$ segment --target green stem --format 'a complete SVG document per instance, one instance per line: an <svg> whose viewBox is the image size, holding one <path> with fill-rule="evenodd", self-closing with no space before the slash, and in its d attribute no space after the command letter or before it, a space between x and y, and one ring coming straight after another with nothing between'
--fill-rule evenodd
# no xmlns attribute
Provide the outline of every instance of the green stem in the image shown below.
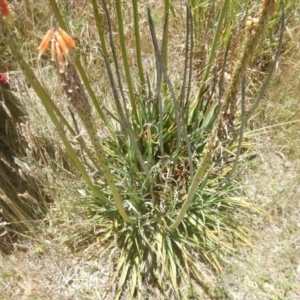
<svg viewBox="0 0 300 300"><path fill-rule="evenodd" d="M170 227L169 225L169 230L173 230L177 228L185 216L191 204L198 187L202 180L210 163L212 159L212 152L210 149L204 158L201 165L198 169L194 177L190 188L188 193L187 198L182 207L176 219Z"/></svg>
<svg viewBox="0 0 300 300"><path fill-rule="evenodd" d="M218 42L219 42L220 34L222 28L223 20L225 17L230 1L231 0L224 0L224 2L220 12L220 15L217 23L217 27L215 33L210 53L205 72L203 77L201 86L200 87L196 96L196 105L194 109L194 113L198 113L196 112L201 108L202 102L201 98L206 87L207 81L209 77L211 69L213 65L213 62L215 58L217 50Z"/></svg>
<svg viewBox="0 0 300 300"><path fill-rule="evenodd" d="M116 205L118 209L120 214L124 220L125 221L129 223L134 223L134 219L130 218L127 214L122 203L122 199L115 185L114 180L109 167L108 167L104 153L104 151L100 142L96 142L94 145L101 168L103 172L105 178L108 184Z"/></svg>
<svg viewBox="0 0 300 300"><path fill-rule="evenodd" d="M124 30L123 24L123 20L121 8L121 2L120 0L116 0L117 19L118 23L118 27L120 42L122 54L123 61L125 72L126 80L129 92L130 99L132 111L135 118L137 120L139 119L138 116L135 103L133 88L128 59L126 48Z"/></svg>
<svg viewBox="0 0 300 300"><path fill-rule="evenodd" d="M0 28L14 57L20 66L22 70L24 75L40 99L48 114L50 118L57 130L60 137L66 148L66 150L71 159L72 159L79 170L85 181L95 196L100 198L102 200L109 202L102 194L98 192L93 185L84 167L78 158L76 154L68 140L64 131L63 127L54 112L52 105L52 101L50 97L44 89L25 60L23 59L22 55L19 51L17 46L13 38L12 38L4 21L3 18L0 18Z"/></svg>
<svg viewBox="0 0 300 300"><path fill-rule="evenodd" d="M102 23L100 19L98 8L98 6L96 0L92 0L93 9L94 15L95 21L96 19L96 24L98 31L99 36L101 43L101 48L106 58L107 57L108 59L108 54L105 40Z"/></svg>
<svg viewBox="0 0 300 300"><path fill-rule="evenodd" d="M163 35L162 52L162 58L164 67L167 72L168 68L168 39L169 21L169 16L170 4L169 0L165 0L165 7L164 11L165 15L165 19ZM165 79L164 78L163 87L164 96L166 96L167 92L167 83Z"/></svg>
<svg viewBox="0 0 300 300"><path fill-rule="evenodd" d="M133 0L132 3L133 7L134 23L134 27L136 46L137 63L138 67L140 80L142 88L143 89L144 89L145 81L144 72L142 62L141 49L140 32L139 23L138 8L138 4L136 0Z"/></svg>
<svg viewBox="0 0 300 300"><path fill-rule="evenodd" d="M55 16L60 26L64 31L68 31L67 27L63 19L63 18L60 13L58 7L56 3L56 0L49 0L51 6Z"/></svg>

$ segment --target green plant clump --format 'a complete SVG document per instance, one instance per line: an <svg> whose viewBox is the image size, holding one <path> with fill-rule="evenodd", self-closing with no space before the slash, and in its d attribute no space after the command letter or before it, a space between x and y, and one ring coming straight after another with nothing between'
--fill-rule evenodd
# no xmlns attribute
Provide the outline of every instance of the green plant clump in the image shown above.
<svg viewBox="0 0 300 300"><path fill-rule="evenodd" d="M71 108L89 136L82 138L60 112L52 98L36 77L22 56L5 23L1 19L0 28L13 54L44 106L57 130L69 156L77 167L86 183L87 196L84 200L86 210L97 233L97 239L105 249L98 255L116 257L115 271L111 281L115 299L119 299L126 292L129 298L142 298L141 286L144 282L156 286L162 291L167 291L168 281L172 286L172 292L179 298L189 298L180 291L187 285L191 295L200 287L213 298L213 291L202 265L206 263L216 271L221 271L226 253L233 253L240 245L250 245L250 231L245 222L255 208L241 197L238 186L229 180L237 164L222 164L230 155L238 159L242 146L244 125L251 115L245 115L245 76L256 49L263 39L269 18L274 14L274 1L263 1L255 20L248 22L239 46L240 52L236 59L229 84L224 82L231 40L238 40L224 25L229 26L233 33L235 28L230 19L236 8L235 1L218 1L212 7L202 1L190 1L190 5L185 5L185 34L183 64L176 77L170 73L171 63L168 58L171 25L178 26L180 15L171 1L164 0L164 22L160 42L150 8L145 11L139 8L137 1L132 1L132 7L118 0L109 6L103 1L100 6L96 0L91 1L99 37L98 53L102 60L111 90L111 107L102 106L104 99L96 96L89 82L88 73L81 64L80 58L71 53L72 42L64 46L60 39L60 29L54 25L51 32L52 60ZM202 33L206 30L211 42L206 53L200 81L195 83L196 59L200 44L195 31ZM142 17L147 20L148 32L153 51L154 68L147 67L143 60L140 21ZM68 136L74 136L101 177L96 181L92 180L84 161L75 153ZM132 10L135 49L129 49L124 28L124 9ZM58 24L63 31L68 31L56 2L50 0L51 7ZM106 138L99 138L99 123L107 133ZM208 19L203 30L198 22L203 17ZM135 59L136 69L131 65ZM137 55L129 55L129 50ZM242 109L237 107L241 101Z"/></svg>

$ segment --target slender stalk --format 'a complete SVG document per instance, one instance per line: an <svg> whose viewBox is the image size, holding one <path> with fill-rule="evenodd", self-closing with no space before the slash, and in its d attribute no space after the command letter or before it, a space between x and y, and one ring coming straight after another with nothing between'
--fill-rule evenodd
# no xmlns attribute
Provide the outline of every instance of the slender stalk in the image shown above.
<svg viewBox="0 0 300 300"><path fill-rule="evenodd" d="M173 101L175 114L176 129L177 135L177 145L176 147L177 149L181 140L181 135L180 116L179 105L175 95L174 89L163 63L162 55L159 50L158 43L155 31L154 23L151 16L150 10L148 7L148 19L152 41L154 49L156 59L159 65L160 70L161 70L164 77L165 81L167 84ZM175 162L174 165L175 167Z"/></svg>
<svg viewBox="0 0 300 300"><path fill-rule="evenodd" d="M208 167L212 160L212 153L213 153L212 149L209 149L203 160L201 165L198 169L192 181L187 197L176 219L170 227L169 225L169 230L173 230L176 229L181 222L185 216L191 204L196 192L198 187L202 180L205 174ZM212 148L210 144L208 148Z"/></svg>
<svg viewBox="0 0 300 300"><path fill-rule="evenodd" d="M246 119L246 124L254 112L265 94L266 89L268 86L270 82L271 78L273 74L279 58L281 52L282 46L283 38L285 27L285 14L284 1L281 1L282 5L282 14L281 25L279 41L278 46L274 60L270 69L267 77L256 100L255 102L249 111L247 116Z"/></svg>
<svg viewBox="0 0 300 300"><path fill-rule="evenodd" d="M230 172L228 176L228 180L231 178L235 171L236 170L240 155L242 147L243 138L244 130L246 122L245 107L245 98L246 80L244 75L241 85L241 114L242 112L241 120L241 124L239 132L240 137L239 138L238 144L237 151L234 163Z"/></svg>
<svg viewBox="0 0 300 300"><path fill-rule="evenodd" d="M136 120L138 120L138 116L135 103L135 99L133 91L133 86L130 71L125 41L125 36L124 31L123 20L121 2L120 0L116 0L116 8L117 14L118 28L121 48L123 61L125 72L126 80L128 88L132 111L134 116Z"/></svg>
<svg viewBox="0 0 300 300"><path fill-rule="evenodd" d="M145 79L143 67L142 62L142 58L141 54L142 52L141 48L140 31L139 24L138 5L138 1L134 0L132 1L133 9L134 23L134 27L136 46L137 64L138 66L140 81L142 87L144 90L145 83Z"/></svg>
<svg viewBox="0 0 300 300"><path fill-rule="evenodd" d="M180 117L182 121L183 130L183 136L187 146L187 150L189 161L190 174L193 175L194 172L193 169L192 154L190 142L188 137L187 128L187 119L185 109L186 86L186 81L189 74L187 74L189 57L191 61L192 60L192 48L191 51L189 46L190 41L192 45L192 40L191 42L190 40L190 35L192 38L192 33L189 32L193 31L193 28L189 26L194 24L192 24L192 18L190 8L187 4L186 7L187 11L186 20L186 40L185 49L186 53L185 56L184 69L184 73L182 82L182 86L180 96ZM190 88L191 82L189 81L188 84L188 89ZM188 79L191 80L190 75ZM187 97L186 101L187 103L188 99Z"/></svg>
<svg viewBox="0 0 300 300"><path fill-rule="evenodd" d="M122 81L121 74L119 66L119 61L116 53L116 49L114 44L113 33L109 10L107 6L106 0L102 0L104 10L108 25L109 36L110 44L111 51L113 56L116 73L117 78L120 91L123 103L123 107L122 109L118 98L115 98L116 103L118 110L120 106L121 110L120 112L119 110L119 114L122 118L123 114L123 110L124 110L126 118L126 120L122 122L126 123L128 119L129 121L129 115L127 107L127 102L125 97L124 92ZM107 59L101 51L103 57L104 57L105 62L108 61L108 57ZM110 69L110 64L109 67Z"/></svg>
<svg viewBox="0 0 300 300"><path fill-rule="evenodd" d="M170 4L169 0L165 0L165 7L164 11L165 15L164 32L162 48L162 54L164 67L167 69L168 67L168 37L169 21L169 16Z"/></svg>
<svg viewBox="0 0 300 300"><path fill-rule="evenodd" d="M55 0L49 0L52 10L53 11L56 18L60 26L64 31L68 31L67 27L64 21L62 16L59 11L58 7Z"/></svg>
<svg viewBox="0 0 300 300"><path fill-rule="evenodd" d="M168 50L169 30L169 16L170 4L169 0L165 0L165 10L164 8L165 19L163 33L162 47L161 51L162 55L162 59L165 70L169 69L168 68ZM166 96L167 92L167 83L165 79L164 78L163 87L164 96Z"/></svg>
<svg viewBox="0 0 300 300"><path fill-rule="evenodd" d="M152 42L154 47L155 60L156 72L156 95L157 99L155 105L155 112L159 117L159 138L160 154L163 158L165 156L164 143L164 134L163 127L164 129L163 119L164 115L163 104L161 93L162 81L162 64L160 60L159 48L156 36L154 25L151 18L150 11L148 8L148 20L151 34L152 38ZM150 85L148 84L148 85L150 89ZM148 80L149 82L149 78L148 76Z"/></svg>
<svg viewBox="0 0 300 300"><path fill-rule="evenodd" d="M202 99L201 98L205 89L209 75L216 55L218 43L219 42L222 25L229 5L230 4L230 0L224 0L223 6L222 6L217 24L217 25L213 41L210 52L209 58L206 67L205 72L203 76L202 83L200 87L196 96L196 105L194 111L194 113L198 113L197 112L201 107L202 103Z"/></svg>
<svg viewBox="0 0 300 300"><path fill-rule="evenodd" d="M98 8L98 6L96 0L92 0L93 9L94 15L96 21L96 25L98 30L99 37L101 42L101 48L105 56L108 58L108 54L105 40L102 23L100 19Z"/></svg>
<svg viewBox="0 0 300 300"><path fill-rule="evenodd" d="M55 114L51 103L52 101L50 97L44 89L23 57L19 51L17 46L14 40L10 34L6 25L3 19L4 18L0 18L0 29L4 36L11 51L22 70L24 75L40 99L54 125L55 126L68 154L75 164L83 177L88 186L95 196L106 202L110 202L94 187L84 167L81 162L78 158L67 138L64 130L61 124Z"/></svg>

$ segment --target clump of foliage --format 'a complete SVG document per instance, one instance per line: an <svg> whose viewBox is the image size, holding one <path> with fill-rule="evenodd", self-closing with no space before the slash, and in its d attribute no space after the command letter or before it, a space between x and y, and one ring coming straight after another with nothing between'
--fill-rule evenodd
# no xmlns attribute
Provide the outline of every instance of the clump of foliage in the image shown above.
<svg viewBox="0 0 300 300"><path fill-rule="evenodd" d="M142 13L136 1L132 1L132 7L136 69L133 70L124 28L124 5L119 0L110 6L103 0L100 7L95 0L91 1L99 38L98 49L111 90L111 101L113 105L103 106L104 96L96 97L79 57L72 52L76 42L69 36L67 27L55 0L49 0L59 26L53 25L44 38L40 47L41 52L45 51L50 41L52 61L71 109L89 136L84 138L78 133L77 122L71 127L67 117L63 116L52 98L36 77L22 56L5 23L1 20L0 27L14 56L43 104L56 128L69 156L77 167L86 183L85 208L91 219L99 241L106 249L100 254L118 257L111 285L118 283L113 295L117 300L126 290L130 297L142 298L141 286L143 282L158 286L161 291L166 290L166 278L171 282L174 294L179 297L189 297L181 294L181 288L187 285L191 293L197 292L200 285L210 297L215 296L199 262L207 263L220 272L225 254L234 252L239 245L249 245L250 230L238 216L241 210L246 218L254 208L239 196L237 187L228 180L235 168L242 146L244 126L260 99L252 107L249 114L245 115L245 76L256 49L263 39L270 16L274 15L275 3L271 0L263 0L256 18L249 19L243 31L245 38L240 43L241 52L236 59L229 84L224 83L231 38L230 31L222 35L223 26L228 20L234 5L228 0L218 2L214 7L215 17L207 20L207 28L211 33L211 42L198 85L194 83L194 56L199 45L195 31L201 31L198 21L193 12L199 17L208 16L212 11L208 4L201 10L201 2L193 1L185 7L185 36L183 66L178 72L179 80L169 72L168 49L170 18L176 23L177 14L171 1L164 0L164 24L160 43L150 8L145 12L154 56L155 68L146 68L143 58L139 21ZM96 171L100 174L100 179L93 181L83 160L76 153L70 142L70 136L76 139ZM236 157L234 165L222 165L227 153ZM105 138L100 138L99 131L102 127L107 133ZM238 107L239 99L242 104L241 115ZM118 40L113 36L116 29L118 34Z"/></svg>

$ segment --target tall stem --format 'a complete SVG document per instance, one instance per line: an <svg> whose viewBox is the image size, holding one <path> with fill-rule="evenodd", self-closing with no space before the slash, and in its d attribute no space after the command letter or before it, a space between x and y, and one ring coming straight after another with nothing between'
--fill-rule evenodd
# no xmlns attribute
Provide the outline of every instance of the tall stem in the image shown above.
<svg viewBox="0 0 300 300"><path fill-rule="evenodd" d="M132 3L133 7L134 23L134 27L135 37L136 47L137 63L139 72L140 82L143 89L144 89L145 81L144 72L142 62L142 58L141 53L142 53L141 49L140 32L139 23L138 8L138 4L136 0L133 0Z"/></svg>
<svg viewBox="0 0 300 300"><path fill-rule="evenodd" d="M169 0L165 0L165 7L164 11L165 15L164 29L163 32L162 51L162 57L163 65L166 71L168 68L168 53L169 27L169 16L170 4ZM163 88L164 96L166 95L167 91L167 83L165 79L164 78L163 84Z"/></svg>
<svg viewBox="0 0 300 300"><path fill-rule="evenodd" d="M133 90L133 88L128 59L126 48L124 31L123 20L121 2L120 0L116 0L116 8L117 14L118 28L121 48L123 61L125 72L126 80L128 88L132 111L134 116L137 121L138 117L135 102Z"/></svg>
<svg viewBox="0 0 300 300"><path fill-rule="evenodd" d="M206 87L207 81L216 55L218 43L219 42L220 34L223 22L230 2L230 0L225 0L221 9L219 18L218 20L216 29L212 45L210 52L209 57L203 77L202 82L198 91L196 98L196 105L193 113L197 113L202 104L202 100L201 98Z"/></svg>
<svg viewBox="0 0 300 300"><path fill-rule="evenodd" d="M98 30L99 37L101 42L101 48L105 56L108 58L108 54L105 40L102 23L100 19L98 8L98 6L96 0L92 0L93 9L94 15L96 21L96 25Z"/></svg>
<svg viewBox="0 0 300 300"><path fill-rule="evenodd" d="M176 229L181 222L185 216L191 204L196 192L198 187L201 182L212 159L212 153L213 153L212 149L210 149L209 149L206 155L203 160L201 165L198 169L194 177L188 193L187 198L182 207L176 219L170 227L169 225L169 230L173 230ZM209 147L210 148L210 144Z"/></svg>

